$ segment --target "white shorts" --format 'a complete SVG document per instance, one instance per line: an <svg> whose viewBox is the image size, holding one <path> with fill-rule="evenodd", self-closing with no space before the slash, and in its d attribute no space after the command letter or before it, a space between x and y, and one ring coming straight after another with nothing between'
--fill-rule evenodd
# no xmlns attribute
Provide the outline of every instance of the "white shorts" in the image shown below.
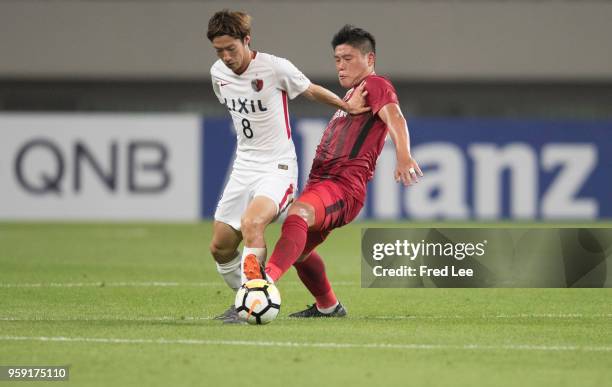
<svg viewBox="0 0 612 387"><path fill-rule="evenodd" d="M286 170L278 168L267 172L248 170L240 170L234 169L220 199L215 212L214 219L220 222L226 223L236 230L241 230L241 219L249 204L254 197L259 196L264 196L270 198L277 206L277 216L289 207L297 192L297 166L292 166Z"/></svg>

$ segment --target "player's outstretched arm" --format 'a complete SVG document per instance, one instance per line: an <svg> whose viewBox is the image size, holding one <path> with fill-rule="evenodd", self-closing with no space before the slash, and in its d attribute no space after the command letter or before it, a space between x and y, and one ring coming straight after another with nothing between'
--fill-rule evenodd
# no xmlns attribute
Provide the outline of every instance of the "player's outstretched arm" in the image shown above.
<svg viewBox="0 0 612 387"><path fill-rule="evenodd" d="M330 105L354 115L361 114L371 110L366 104L365 98L368 92L364 88L364 83L357 87L347 102L345 102L334 93L322 86L311 83L309 87L300 95L302 95L311 100Z"/></svg>
<svg viewBox="0 0 612 387"><path fill-rule="evenodd" d="M417 162L412 158L410 150L410 142L407 124L399 106L394 103L389 103L380 109L378 114L382 121L386 124L389 129L389 134L396 148L396 156L397 162L394 177L397 182L401 181L406 186L418 182L418 176L424 176Z"/></svg>

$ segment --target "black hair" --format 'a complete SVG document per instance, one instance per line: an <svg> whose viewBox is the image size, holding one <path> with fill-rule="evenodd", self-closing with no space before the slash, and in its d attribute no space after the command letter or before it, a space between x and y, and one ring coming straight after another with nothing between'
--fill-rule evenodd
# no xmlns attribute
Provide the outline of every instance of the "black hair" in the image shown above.
<svg viewBox="0 0 612 387"><path fill-rule="evenodd" d="M331 42L333 49L342 44L347 44L360 50L364 54L371 53L376 53L376 44L374 36L370 33L362 29L352 25L346 24L335 34Z"/></svg>

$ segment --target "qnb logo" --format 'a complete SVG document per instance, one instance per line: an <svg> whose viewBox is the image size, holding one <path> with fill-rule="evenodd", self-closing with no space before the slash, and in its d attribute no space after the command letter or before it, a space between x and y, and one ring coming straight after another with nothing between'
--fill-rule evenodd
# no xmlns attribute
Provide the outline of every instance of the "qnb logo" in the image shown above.
<svg viewBox="0 0 612 387"><path fill-rule="evenodd" d="M76 194L89 187L84 181L98 180L98 185L113 193L120 192L123 181L128 192L138 194L157 194L166 191L171 182L171 175L168 169L169 151L162 142L147 140L133 140L120 147L119 141L112 141L107 144L104 155L98 144L95 148L99 151L95 153L90 145L82 141L75 141L67 147L45 138L35 138L24 143L19 148L14 159L14 175L20 187L33 195L60 194L70 189Z"/></svg>

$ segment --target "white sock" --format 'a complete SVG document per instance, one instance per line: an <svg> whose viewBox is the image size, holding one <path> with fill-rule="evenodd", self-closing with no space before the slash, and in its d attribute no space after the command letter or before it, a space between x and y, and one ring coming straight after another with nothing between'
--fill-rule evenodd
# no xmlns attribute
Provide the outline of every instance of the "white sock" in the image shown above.
<svg viewBox="0 0 612 387"><path fill-rule="evenodd" d="M222 277L230 288L236 291L239 289L242 283L241 280L241 259L240 255L237 251L235 257L231 261L222 264L216 263L217 267L217 270Z"/></svg>
<svg viewBox="0 0 612 387"><path fill-rule="evenodd" d="M245 247L243 249L242 256L240 262L240 266L241 282L244 283L247 281L244 273L244 269L243 265L245 257L250 254L255 254L261 265L265 264L267 252L266 247L260 248Z"/></svg>
<svg viewBox="0 0 612 387"><path fill-rule="evenodd" d="M326 308L322 308L317 305L318 306L316 306L320 313L328 314L332 313L339 303L338 300L333 306Z"/></svg>

